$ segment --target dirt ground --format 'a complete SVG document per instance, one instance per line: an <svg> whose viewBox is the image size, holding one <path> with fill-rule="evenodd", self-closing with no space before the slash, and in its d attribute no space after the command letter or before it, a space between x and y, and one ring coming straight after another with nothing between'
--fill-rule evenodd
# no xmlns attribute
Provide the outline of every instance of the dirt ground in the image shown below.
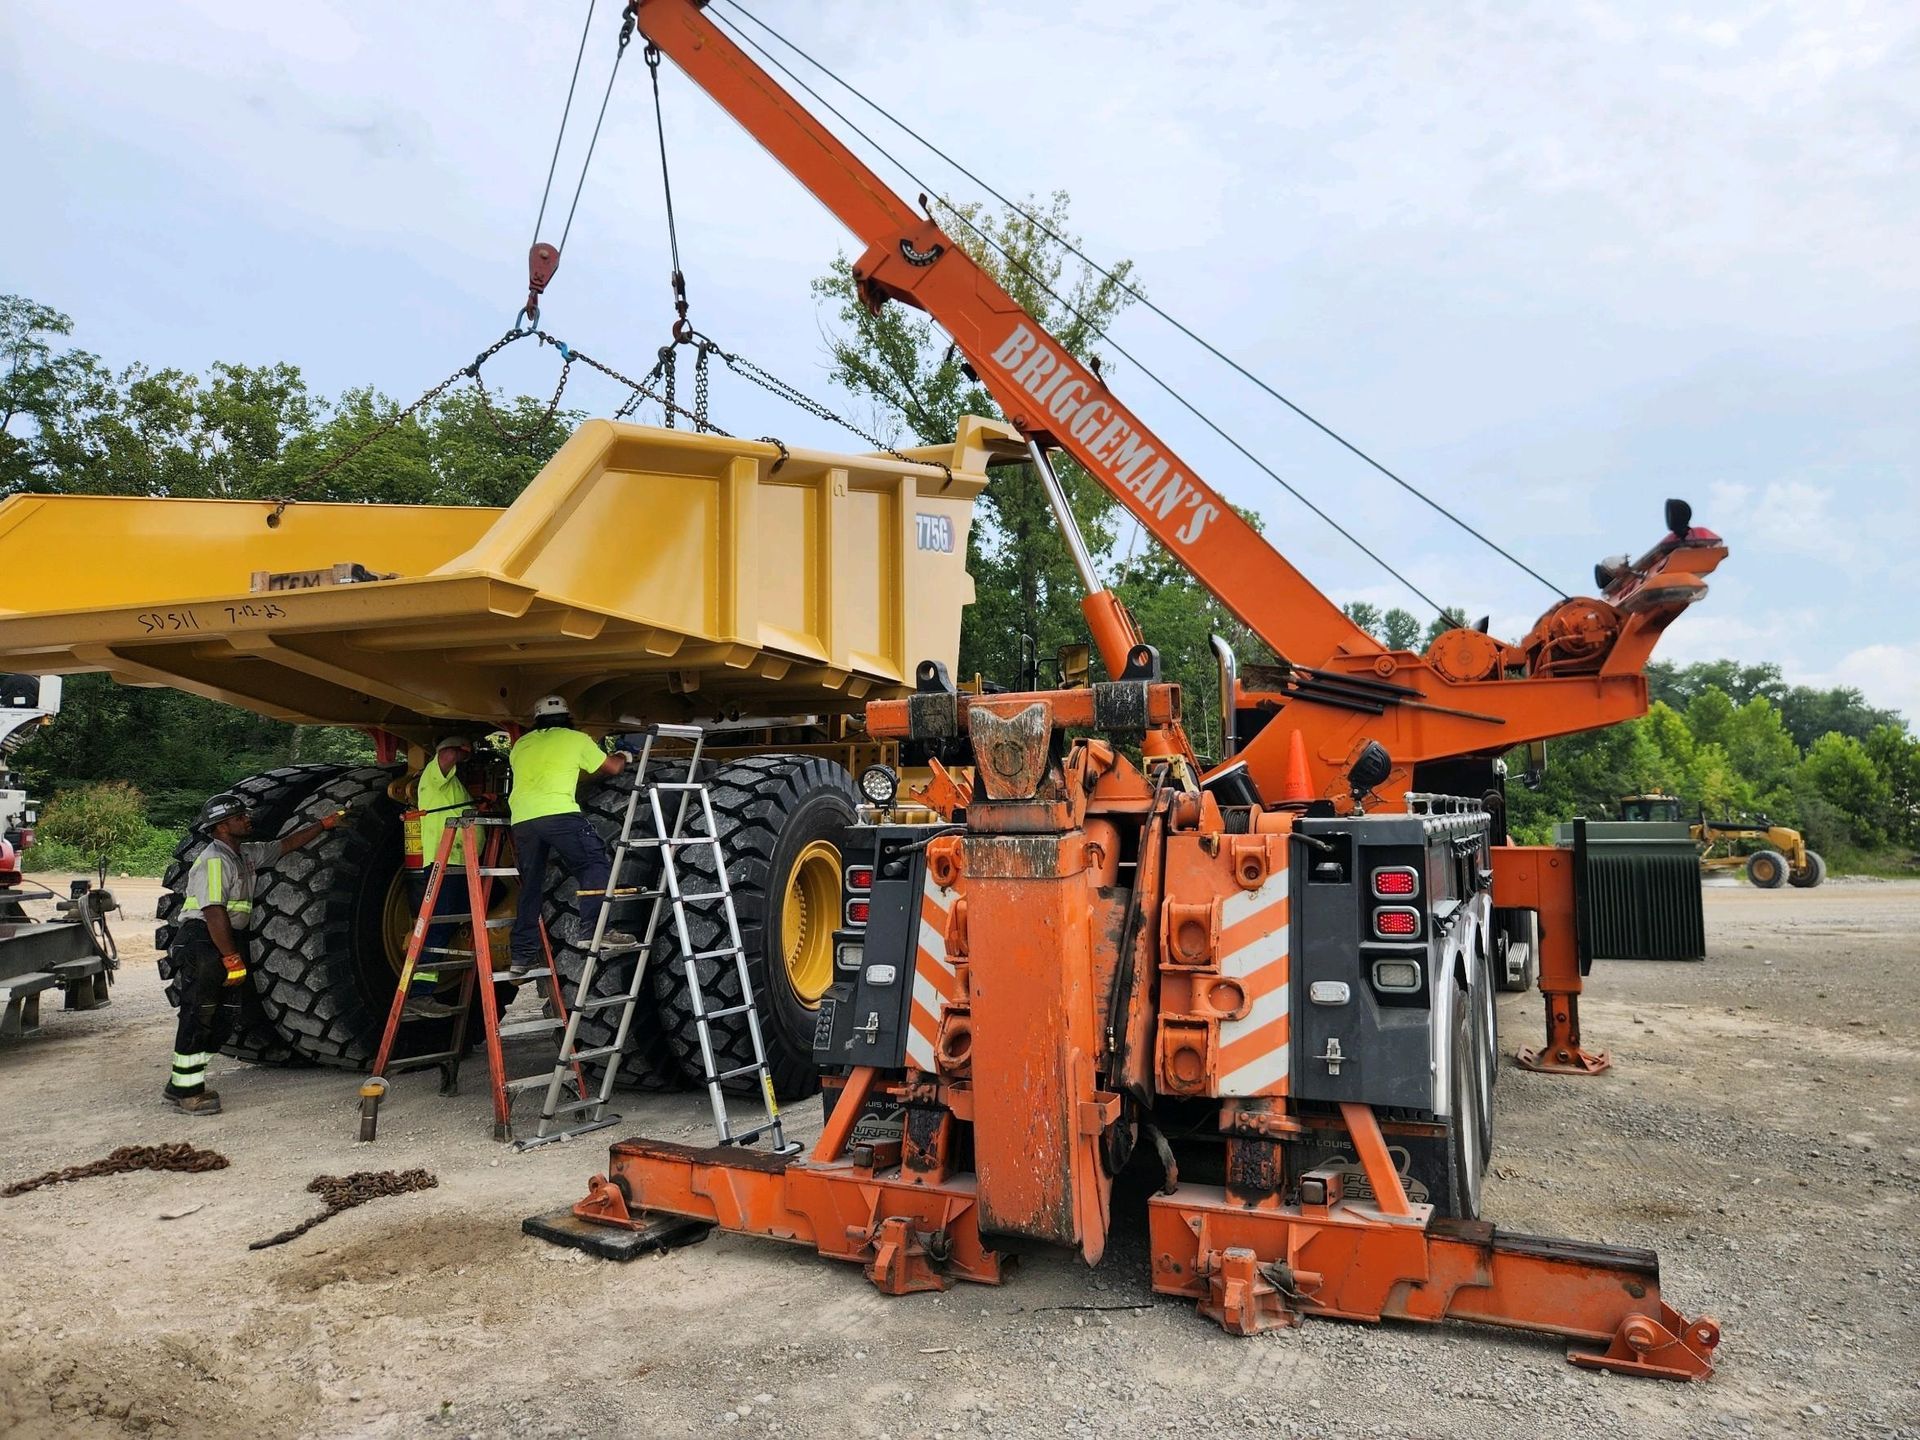
<svg viewBox="0 0 1920 1440"><path fill-rule="evenodd" d="M163 1111L159 1102L173 1027L147 948L154 886L129 881L126 962L110 1009L53 1016L37 1037L0 1047L0 1182L103 1156L115 1146L188 1139L232 1160L231 1169L197 1175L134 1173L0 1199L0 1435L1920 1435L1920 883L1835 883L1815 892L1708 889L1709 960L1705 965L1601 963L1592 978L1584 1018L1590 1044L1610 1048L1618 1068L1606 1079L1554 1079L1505 1070L1486 1211L1504 1228L1658 1247L1673 1303L1724 1322L1720 1374L1687 1386L1602 1377L1569 1367L1553 1342L1470 1329L1362 1328L1321 1321L1254 1339L1235 1339L1152 1293L1137 1230L1091 1273L1063 1259L1025 1262L1005 1285L889 1301L853 1269L770 1243L717 1235L700 1246L619 1266L523 1237L519 1222L572 1199L603 1160L606 1133L704 1135L704 1098L629 1096L621 1129L512 1156L489 1140L484 1086L444 1101L424 1075L404 1078L372 1147L356 1147L355 1077L215 1064L228 1113L210 1121ZM319 1207L302 1191L316 1173L427 1166L438 1189L384 1200L329 1221L290 1246L246 1249ZM1540 1004L1534 995L1501 1000L1504 1047L1533 1038ZM801 1133L817 1128L817 1103L796 1107Z"/></svg>

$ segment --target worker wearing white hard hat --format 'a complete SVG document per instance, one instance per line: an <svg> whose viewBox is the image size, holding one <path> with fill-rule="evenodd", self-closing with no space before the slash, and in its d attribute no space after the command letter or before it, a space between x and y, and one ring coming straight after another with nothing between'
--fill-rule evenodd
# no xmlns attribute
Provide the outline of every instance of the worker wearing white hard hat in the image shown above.
<svg viewBox="0 0 1920 1440"><path fill-rule="evenodd" d="M580 894L577 939L584 944L596 926L611 868L606 843L581 811L577 786L586 778L621 773L630 759L623 750L608 755L599 744L573 727L569 703L561 695L548 695L535 704L532 728L514 743L509 755L513 784L508 800L520 880L519 904L511 939L511 974L521 976L546 964L540 929L548 858L555 855L576 880ZM603 945L638 947L638 940L625 932L610 930L601 937Z"/></svg>

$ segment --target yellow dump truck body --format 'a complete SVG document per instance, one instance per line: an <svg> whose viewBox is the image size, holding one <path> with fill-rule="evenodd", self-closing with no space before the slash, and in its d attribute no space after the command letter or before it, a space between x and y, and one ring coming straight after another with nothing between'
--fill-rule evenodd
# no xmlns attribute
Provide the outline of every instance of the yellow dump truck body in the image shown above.
<svg viewBox="0 0 1920 1440"><path fill-rule="evenodd" d="M921 659L955 662L962 607L974 597L965 562L972 511L990 457L1023 453L1016 434L997 422L966 418L953 445L889 455L837 455L715 436L589 420L508 509L136 498L17 496L0 503L0 603L0 667L44 674L104 671L129 684L173 686L290 722L379 728L420 743L452 722L523 723L537 697L563 693L585 728L630 727L640 721L844 712L909 688Z"/></svg>

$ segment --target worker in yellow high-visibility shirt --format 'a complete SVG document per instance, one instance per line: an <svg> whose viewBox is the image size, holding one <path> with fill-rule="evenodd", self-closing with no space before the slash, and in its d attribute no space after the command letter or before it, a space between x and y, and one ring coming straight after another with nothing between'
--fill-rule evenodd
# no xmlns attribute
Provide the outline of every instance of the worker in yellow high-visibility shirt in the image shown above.
<svg viewBox="0 0 1920 1440"><path fill-rule="evenodd" d="M413 908L417 916L423 905L431 868L447 825L475 803L460 773L460 765L472 755L472 744L463 736L441 738L420 774L415 807L420 811L421 844L427 866L407 873ZM457 1007L441 1002L435 994L440 978L433 954L424 952L415 970L403 1014L406 1019L435 1019L453 1015ZM466 862L464 837L456 836L433 912L435 916L467 913L470 902L464 867ZM424 943L429 948L446 948L457 927L438 923L429 928Z"/></svg>
<svg viewBox="0 0 1920 1440"><path fill-rule="evenodd" d="M622 750L607 755L596 742L574 728L565 697L550 695L536 703L533 727L511 746L510 816L520 879L518 908L511 938L511 975L518 978L546 964L540 929L548 857L554 853L574 876L580 892L577 942L584 946L593 934L611 867L606 844L581 811L577 790L583 778L622 773L631 757ZM611 929L602 937L603 945L639 948L635 936Z"/></svg>

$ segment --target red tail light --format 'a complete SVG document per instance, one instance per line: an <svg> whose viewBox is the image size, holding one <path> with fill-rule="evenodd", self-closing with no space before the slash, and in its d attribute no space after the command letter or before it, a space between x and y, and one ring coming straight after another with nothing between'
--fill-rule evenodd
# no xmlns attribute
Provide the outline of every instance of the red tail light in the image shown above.
<svg viewBox="0 0 1920 1440"><path fill-rule="evenodd" d="M850 926L863 927L868 923L870 915L870 902L864 899L850 901L847 907L847 921Z"/></svg>
<svg viewBox="0 0 1920 1440"><path fill-rule="evenodd" d="M1415 871L1409 867L1394 867L1375 870L1372 875L1372 888L1374 896L1382 898L1410 898L1418 893L1418 879Z"/></svg>
<svg viewBox="0 0 1920 1440"><path fill-rule="evenodd" d="M846 871L846 884L850 889L871 890L874 879L874 870L868 867L852 867Z"/></svg>
<svg viewBox="0 0 1920 1440"><path fill-rule="evenodd" d="M1422 928L1418 911L1409 907L1383 907L1374 913L1373 922L1375 934L1380 937L1399 939L1418 937Z"/></svg>

